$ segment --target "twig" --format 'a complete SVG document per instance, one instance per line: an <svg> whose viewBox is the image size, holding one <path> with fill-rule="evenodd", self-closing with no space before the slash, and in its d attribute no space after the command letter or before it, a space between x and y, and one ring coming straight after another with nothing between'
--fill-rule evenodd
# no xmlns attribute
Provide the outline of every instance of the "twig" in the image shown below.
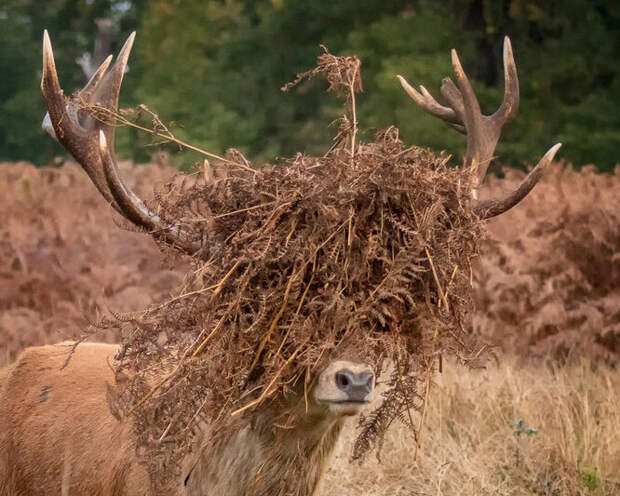
<svg viewBox="0 0 620 496"><path fill-rule="evenodd" d="M294 315L291 319L291 324L288 328L274 356L273 361L275 364L275 360L281 351L287 339L291 329L293 323L297 317L300 311L304 301L313 282L315 273L315 263L313 260L313 267L310 280L307 285L297 307L296 311Z"/></svg>
<svg viewBox="0 0 620 496"><path fill-rule="evenodd" d="M163 440L170 430L172 426L173 421L171 420L163 432L159 439L159 443L160 442Z"/></svg>
<svg viewBox="0 0 620 496"><path fill-rule="evenodd" d="M214 216L213 219L217 219L245 212L250 211L264 207L266 207L272 205L277 202L274 201L270 201L272 202L268 202L238 210L228 212Z"/></svg>
<svg viewBox="0 0 620 496"><path fill-rule="evenodd" d="M207 151L177 138L159 121L167 132L167 134L140 125L128 119L121 114L105 107L96 105L83 104L83 108L87 110L91 110L92 117L106 124L113 125L101 119L99 114L104 114L112 118L112 121L131 127L174 143L180 146L228 164L236 166L253 173L256 173L256 170L244 164L230 160L216 154Z"/></svg>
<svg viewBox="0 0 620 496"><path fill-rule="evenodd" d="M246 280L242 287L239 289L237 298L231 302L228 306L226 310L216 325L206 338L202 341L191 357L193 361L206 345L212 337L220 328L224 322L225 319L234 306L237 305L245 290L249 281L246 278ZM226 277L231 273L230 270Z"/></svg>
<svg viewBox="0 0 620 496"><path fill-rule="evenodd" d="M458 265L455 264L450 280L446 288L446 292L445 295L446 299L447 299L450 288L453 281L455 277L458 270Z"/></svg>
<svg viewBox="0 0 620 496"><path fill-rule="evenodd" d="M349 85L351 100L353 127L351 141L351 153L352 165L355 153L356 136L358 129L356 114L356 106L355 87L354 89L356 75L359 69L359 63L355 65L355 69Z"/></svg>
<svg viewBox="0 0 620 496"><path fill-rule="evenodd" d="M449 310L449 306L448 301L445 294L443 290L436 270L434 265L433 260L427 247L425 247L425 252L429 261L435 281L436 282L441 299L444 303L446 310Z"/></svg>
<svg viewBox="0 0 620 496"><path fill-rule="evenodd" d="M294 279L297 275L297 272L294 272L290 277L287 284L283 298L282 304L279 310L272 321L270 326L267 332L263 338L256 353L255 357L248 371L248 375L251 373L257 364L260 356L266 344L277 325L286 308L290 291L291 286Z"/></svg>
<svg viewBox="0 0 620 496"><path fill-rule="evenodd" d="M129 415L133 414L137 409L141 406L159 389L172 377L173 377L185 362L185 359L191 349L198 341L205 331L205 329L202 329L198 336L194 341L185 351L183 355L174 369L157 383L139 402L135 404L133 408L130 410Z"/></svg>
<svg viewBox="0 0 620 496"><path fill-rule="evenodd" d="M280 368L265 389L258 398L254 400L242 407L232 412L230 416L235 416L253 406L261 402L267 395L271 387L279 377L287 365L291 362L306 343L306 341L297 347L293 353L287 360Z"/></svg>
<svg viewBox="0 0 620 496"><path fill-rule="evenodd" d="M212 294L210 299L210 303L212 303L219 294L221 291L227 279L232 275L239 265L240 261L238 260L222 279L215 287L215 289Z"/></svg>
<svg viewBox="0 0 620 496"><path fill-rule="evenodd" d="M431 385L431 376L434 359L435 348L438 335L439 328L436 327L433 339L432 351L431 352L430 360L427 367L426 376L425 396L424 401L418 432L416 437L417 439L416 448L414 454L414 461L417 457L418 450L421 446L422 430L424 423L427 409L428 399L430 391Z"/></svg>

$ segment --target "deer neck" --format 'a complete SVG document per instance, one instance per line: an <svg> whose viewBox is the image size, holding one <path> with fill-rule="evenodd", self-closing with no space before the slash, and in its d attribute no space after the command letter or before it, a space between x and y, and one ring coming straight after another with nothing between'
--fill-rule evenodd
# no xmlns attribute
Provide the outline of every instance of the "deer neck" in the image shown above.
<svg viewBox="0 0 620 496"><path fill-rule="evenodd" d="M342 417L332 415L326 407L311 406L307 413L302 401L302 407L287 408L285 413L274 413L283 411L277 407L270 408L258 415L251 425L207 443L200 452L200 456L188 480L188 495L201 496L205 494L233 494L259 496L282 496L286 495L309 496L314 494L340 433L343 423Z"/></svg>

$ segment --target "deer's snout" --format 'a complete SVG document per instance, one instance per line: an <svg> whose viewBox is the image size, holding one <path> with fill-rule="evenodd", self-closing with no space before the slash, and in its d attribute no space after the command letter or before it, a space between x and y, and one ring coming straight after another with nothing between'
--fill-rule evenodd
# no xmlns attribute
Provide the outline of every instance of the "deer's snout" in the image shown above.
<svg viewBox="0 0 620 496"><path fill-rule="evenodd" d="M341 369L335 373L335 379L337 387L348 396L348 401L362 402L367 401L369 396L372 392L374 387L374 374L370 371L364 371L360 373L355 373L348 369Z"/></svg>

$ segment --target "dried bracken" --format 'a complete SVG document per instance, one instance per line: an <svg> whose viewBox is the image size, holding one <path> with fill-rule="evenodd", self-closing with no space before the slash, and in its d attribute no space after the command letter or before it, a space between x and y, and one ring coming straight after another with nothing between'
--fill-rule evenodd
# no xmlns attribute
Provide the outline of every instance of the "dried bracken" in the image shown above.
<svg viewBox="0 0 620 496"><path fill-rule="evenodd" d="M476 288L475 296L479 310L474 320L474 327L477 332L508 350L530 355L585 356L617 363L620 349L620 168L613 174L599 174L590 166L577 173L570 167L557 164L547 181L543 182L521 208L512 210L499 222L489 224L490 237L484 244L483 253L475 270ZM491 194L519 181L523 174L518 171L508 170L505 180L494 180L488 190Z"/></svg>
<svg viewBox="0 0 620 496"><path fill-rule="evenodd" d="M613 174L599 174L589 167L577 171L566 165L555 165L550 177L538 186L522 206L488 224L487 233L480 246L481 256L476 258L472 268L475 307L473 313L474 330L507 351L527 356L552 354L562 356L568 352L596 359L602 356L614 363L618 360L618 293L620 289L618 221L613 221L620 208L616 192L620 186L620 169ZM164 301L181 282L185 269L177 263L171 271L148 237L120 230L102 199L92 194L92 186L76 164L68 163L61 168L37 168L27 163L0 163L0 183L7 194L0 199L0 210L6 222L2 224L0 258L0 349L4 351L1 360L11 359L24 347L61 340L81 333L88 322L84 316L97 313L90 305L95 301L102 312L109 309L119 312L136 311L153 302ZM574 328L557 312L551 335L543 332L544 321L537 316L552 298L558 308L572 309L576 306L597 316L594 324L587 318L571 322L581 324ZM163 182L177 171L152 164L135 167L125 164L122 172L131 185ZM508 168L504 179L493 178L482 191L484 197L510 189L524 174ZM540 236L542 227L555 225L557 218L566 219L563 230L547 232L557 238L552 252ZM560 286L547 283L549 272L548 264L555 259L554 268L568 276ZM108 335L97 334L97 339L118 340L118 333ZM580 286L577 300L568 288ZM576 242L559 244L568 237ZM147 197L149 187L140 192Z"/></svg>
<svg viewBox="0 0 620 496"><path fill-rule="evenodd" d="M0 215L3 220L0 224L0 366L14 359L24 347L52 343L80 336L91 322L96 322L99 315L109 315L108 309L118 312L138 311L151 304L165 299L181 282L187 266L177 262L172 270L163 262L164 257L148 237L119 228L120 221L110 215L111 210L102 198L92 194L92 185L76 163L68 163L61 167L37 168L31 164L20 163L0 163ZM168 179L176 170L171 167L137 167L125 162L122 166L124 176L146 196L152 196L148 189L140 186ZM116 342L121 338L117 328L97 335L98 340Z"/></svg>
<svg viewBox="0 0 620 496"><path fill-rule="evenodd" d="M349 97L351 91L358 93L363 91L361 75L361 62L357 56L335 56L329 52L325 46L321 45L324 53L318 57L317 65L314 69L298 74L293 82L288 83L281 88L282 91L287 91L301 83L303 80L310 79L320 76L324 77L329 83L328 91L333 91L340 96Z"/></svg>

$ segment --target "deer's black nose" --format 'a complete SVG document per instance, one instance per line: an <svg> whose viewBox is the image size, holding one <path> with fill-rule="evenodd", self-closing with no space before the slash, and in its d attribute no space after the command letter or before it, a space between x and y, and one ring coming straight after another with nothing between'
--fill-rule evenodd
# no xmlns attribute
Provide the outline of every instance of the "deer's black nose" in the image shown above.
<svg viewBox="0 0 620 496"><path fill-rule="evenodd" d="M335 373L335 380L338 388L348 395L348 401L360 401L358 402L368 401L368 395L372 392L374 385L374 374L368 370L357 374L347 369L343 369Z"/></svg>

